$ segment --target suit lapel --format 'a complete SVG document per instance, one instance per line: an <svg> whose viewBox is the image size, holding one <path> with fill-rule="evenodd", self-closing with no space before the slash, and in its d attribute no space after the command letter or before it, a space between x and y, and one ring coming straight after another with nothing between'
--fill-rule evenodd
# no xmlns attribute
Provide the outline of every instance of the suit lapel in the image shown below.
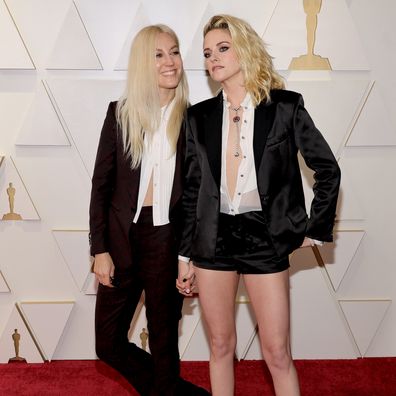
<svg viewBox="0 0 396 396"><path fill-rule="evenodd" d="M256 171L258 171L262 160L264 149L267 139L269 133L272 127L275 115L275 111L276 107L273 103L265 103L262 102L256 107L255 111L254 128L253 145L254 151L255 165Z"/></svg>
<svg viewBox="0 0 396 396"><path fill-rule="evenodd" d="M222 139L222 130L223 108L223 103L222 92L213 100L216 100L216 105L210 113L205 114L204 121L204 140L208 159L211 171L218 187L220 186L221 172L221 161Z"/></svg>

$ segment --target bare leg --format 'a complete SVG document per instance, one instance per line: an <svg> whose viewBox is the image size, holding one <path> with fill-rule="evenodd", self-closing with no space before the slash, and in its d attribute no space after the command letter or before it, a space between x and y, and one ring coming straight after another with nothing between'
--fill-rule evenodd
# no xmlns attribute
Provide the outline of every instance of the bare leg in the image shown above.
<svg viewBox="0 0 396 396"><path fill-rule="evenodd" d="M276 396L300 396L297 374L292 360L290 348L290 314L289 291L289 270L273 274L255 275L244 275L244 280L255 314L258 323L261 349L265 360L271 373L275 390Z"/></svg>
<svg viewBox="0 0 396 396"><path fill-rule="evenodd" d="M199 299L207 327L210 345L210 375L212 391L213 396L230 396L234 395L234 356L236 344L235 313L235 298L239 279L239 275L235 272L217 271L203 269L195 267L195 271L199 292Z"/></svg>

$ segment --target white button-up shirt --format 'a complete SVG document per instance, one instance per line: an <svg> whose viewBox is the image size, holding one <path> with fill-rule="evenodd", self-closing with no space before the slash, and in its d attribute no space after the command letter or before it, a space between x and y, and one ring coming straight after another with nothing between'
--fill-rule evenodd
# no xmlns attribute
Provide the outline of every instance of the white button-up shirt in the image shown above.
<svg viewBox="0 0 396 396"><path fill-rule="evenodd" d="M169 209L174 177L176 158L176 153L172 153L171 147L168 140L166 131L168 120L174 105L174 100L170 104L161 108L161 120L159 128L152 136L151 140L145 134L144 141L144 147L141 165L141 170L137 209L133 222L137 222L145 199L151 178L153 179L153 222L154 226L164 225L169 223Z"/></svg>
<svg viewBox="0 0 396 396"><path fill-rule="evenodd" d="M223 95L224 99L223 104L222 144L221 184L220 189L220 212L231 215L235 215L252 211L258 211L262 210L260 199L258 191L253 146L254 114L255 110L251 98L248 93L241 104L243 109L242 116L240 120L240 132L239 141L243 156L238 169L236 186L235 190L234 197L230 197L227 186L226 150L229 134L230 125L229 120L229 109L231 105L227 100L226 95L223 90Z"/></svg>

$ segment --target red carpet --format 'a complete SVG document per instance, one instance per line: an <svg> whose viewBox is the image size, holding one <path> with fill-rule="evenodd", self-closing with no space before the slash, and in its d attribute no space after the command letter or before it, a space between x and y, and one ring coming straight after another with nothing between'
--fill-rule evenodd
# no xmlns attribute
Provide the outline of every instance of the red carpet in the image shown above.
<svg viewBox="0 0 396 396"><path fill-rule="evenodd" d="M22 363L0 364L0 396L39 396L54 395L90 396L115 395L120 396L137 395L122 377L102 363L97 361L54 361L44 364L26 364ZM396 358L366 358L354 360L298 360L296 364L300 379L302 396L396 396ZM243 361L236 364L236 396L260 396L273 395L269 375L262 361ZM182 362L183 377L209 389L208 362Z"/></svg>

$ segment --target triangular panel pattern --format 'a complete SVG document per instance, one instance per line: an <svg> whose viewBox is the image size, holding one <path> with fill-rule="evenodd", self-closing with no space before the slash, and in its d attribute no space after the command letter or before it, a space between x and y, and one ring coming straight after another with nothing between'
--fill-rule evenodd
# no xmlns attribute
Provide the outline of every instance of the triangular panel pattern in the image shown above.
<svg viewBox="0 0 396 396"><path fill-rule="evenodd" d="M75 0L76 6L92 41L94 47L100 59L104 69L113 69L118 58L134 17L139 6L139 1L120 0L105 1L91 0ZM168 6L167 2L163 2Z"/></svg>
<svg viewBox="0 0 396 396"><path fill-rule="evenodd" d="M140 5L132 22L130 30L124 44L114 70L127 70L130 50L131 43L137 33L145 26L150 25L150 21L144 8L140 3Z"/></svg>
<svg viewBox="0 0 396 396"><path fill-rule="evenodd" d="M349 147L360 146L392 146L396 145L396 129L393 125L387 112L386 107L378 89L376 84L374 84L368 96L346 145Z"/></svg>
<svg viewBox="0 0 396 396"><path fill-rule="evenodd" d="M203 28L213 15L223 13L226 8L227 14L236 15L241 18L249 21L249 22L259 35L262 36L270 20L276 6L278 0L273 0L262 2L252 2L247 8L245 3L237 0L217 0L216 1L202 2L198 3L200 7L194 14L196 17L191 23L190 31L195 33L186 53L184 64L185 68L189 70L204 70L204 59L202 54L203 40Z"/></svg>
<svg viewBox="0 0 396 396"><path fill-rule="evenodd" d="M209 344L206 335L203 321L202 317L201 317L192 334L189 342L182 356L183 360L190 361L205 361L209 360L210 353L209 348Z"/></svg>
<svg viewBox="0 0 396 396"><path fill-rule="evenodd" d="M46 358L46 360L51 360L57 345L60 339L74 305L74 302L66 301L51 301L49 302L22 302L19 304L20 308L28 323Z"/></svg>
<svg viewBox="0 0 396 396"><path fill-rule="evenodd" d="M47 87L44 81L39 85L35 98L25 119L21 130L16 140L16 145L49 146L70 146L70 143L65 132L48 93Z"/></svg>
<svg viewBox="0 0 396 396"><path fill-rule="evenodd" d="M0 272L0 293L9 293L12 291L7 283L5 278L1 271Z"/></svg>
<svg viewBox="0 0 396 396"><path fill-rule="evenodd" d="M17 357L24 360L28 363L43 363L44 360L39 350L36 342L33 338L30 330L27 326L16 305L9 318L0 338L0 363L8 363L10 359Z"/></svg>
<svg viewBox="0 0 396 396"><path fill-rule="evenodd" d="M244 356L243 358L247 360L263 360L263 356L261 352L261 349L259 335L257 331L255 331L250 340L249 344L246 345L246 351L244 352Z"/></svg>
<svg viewBox="0 0 396 396"><path fill-rule="evenodd" d="M238 303L236 307L236 327L237 337L236 356L238 360L244 359L246 354L248 351L252 342L252 341L256 334L256 319L255 319L252 307L249 303Z"/></svg>
<svg viewBox="0 0 396 396"><path fill-rule="evenodd" d="M36 69L22 39L9 11L5 3L1 0L0 5L0 55L1 53L0 62L0 69Z"/></svg>
<svg viewBox="0 0 396 396"><path fill-rule="evenodd" d="M364 220L366 216L361 203L361 199L359 198L359 194L355 192L353 180L349 175L348 170L345 168L343 158L340 158L339 165L341 169L341 175L342 173L340 192L339 197L337 203L337 216L336 221L352 220Z"/></svg>
<svg viewBox="0 0 396 396"><path fill-rule="evenodd" d="M354 300L340 300L339 303L345 315L347 321L358 346L360 352L363 357L367 351L386 314L387 311L391 304L391 300L379 300L381 299L363 300L356 299Z"/></svg>
<svg viewBox="0 0 396 396"><path fill-rule="evenodd" d="M335 80L331 81L287 81L287 89L297 91L303 95L305 106L317 127L324 136L335 155L338 159L340 151L343 147L353 122L354 116L360 107L369 87L369 80ZM317 92L322 92L319 97ZM337 114L336 118L333 114Z"/></svg>
<svg viewBox="0 0 396 396"><path fill-rule="evenodd" d="M10 158L4 160L0 170L0 222L4 215L11 213L10 202L11 196L13 196L13 205L14 203L13 213L18 214L22 217L18 220L40 220L39 215L33 203L24 183L18 170L11 156Z"/></svg>
<svg viewBox="0 0 396 396"><path fill-rule="evenodd" d="M79 290L82 291L91 268L91 263L89 250L88 231L80 230L53 230L53 234L58 246L74 280Z"/></svg>
<svg viewBox="0 0 396 396"><path fill-rule="evenodd" d="M103 70L102 66L93 46L92 43L74 2L70 6L70 7L58 36L51 54L47 62L47 69L92 70Z"/></svg>
<svg viewBox="0 0 396 396"><path fill-rule="evenodd" d="M352 18L344 0L334 0L330 1L323 1L320 11L317 15L317 26L314 53L329 60L332 70L368 70L369 66ZM307 47L306 16L302 1L288 0L279 0L273 16L265 33L264 40L271 45L270 52L274 59L275 69L287 70L291 61L290 54L296 57L307 53Z"/></svg>
<svg viewBox="0 0 396 396"><path fill-rule="evenodd" d="M342 176L341 181L340 192L338 197L336 215L336 221L351 220L363 220L365 216L359 199L353 188L353 185L347 172L342 166L343 162L341 157L339 163ZM302 178L306 208L308 213L310 212L311 203L314 196L312 188L314 183L313 171L308 168L300 155L299 157L300 168L302 173Z"/></svg>
<svg viewBox="0 0 396 396"><path fill-rule="evenodd" d="M361 230L354 231L338 231L334 232L334 243L326 243L322 246L319 249L325 265L326 271L329 276L332 285L335 291L337 291L343 279L364 236L365 232Z"/></svg>
<svg viewBox="0 0 396 396"><path fill-rule="evenodd" d="M52 49L65 17L70 7L70 0L59 0L55 1L51 0L4 0L10 12L23 40L31 55L38 70L42 69L46 67L46 61Z"/></svg>
<svg viewBox="0 0 396 396"><path fill-rule="evenodd" d="M295 251L290 258L290 291L292 304L291 309L291 340L293 356L298 359L314 359L319 356L324 359L332 359L339 358L351 359L358 357L358 351L343 314L337 302L336 297L324 268L320 267L318 262L311 248L302 248ZM253 353L246 356L250 359L254 358ZM328 348L329 343L333 348Z"/></svg>
<svg viewBox="0 0 396 396"><path fill-rule="evenodd" d="M183 313L179 329L179 350L182 358L188 348L190 341L200 321L201 316L201 312L198 300L198 298L185 298L183 305Z"/></svg>
<svg viewBox="0 0 396 396"><path fill-rule="evenodd" d="M48 82L49 86L64 120L72 137L73 143L76 147L85 166L90 176L92 175L100 133L108 106L109 102L119 98L124 88L125 81L121 80L73 80L55 79ZM74 94L78 91L78 95Z"/></svg>

